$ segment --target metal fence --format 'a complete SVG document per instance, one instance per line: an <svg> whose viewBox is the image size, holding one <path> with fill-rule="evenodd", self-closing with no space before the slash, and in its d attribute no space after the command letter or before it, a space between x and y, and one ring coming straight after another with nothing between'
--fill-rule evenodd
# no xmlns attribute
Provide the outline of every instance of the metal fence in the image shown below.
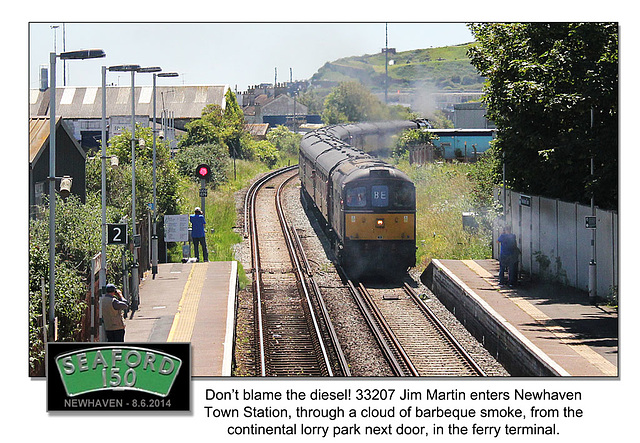
<svg viewBox="0 0 640 443"><path fill-rule="evenodd" d="M499 251L496 242L502 230L503 223L510 225L521 249L521 269L528 273L581 289L588 290L589 280L589 264L594 257L596 263L596 280L597 296L608 297L617 292L619 267L618 214L614 211L601 210L596 207L595 254L593 258L592 237L592 230L585 226L585 217L593 215L589 206L536 196L530 196L507 190L506 195L505 221L496 222L493 234L493 255L497 260ZM502 202L502 189L497 188L494 193L495 200Z"/></svg>

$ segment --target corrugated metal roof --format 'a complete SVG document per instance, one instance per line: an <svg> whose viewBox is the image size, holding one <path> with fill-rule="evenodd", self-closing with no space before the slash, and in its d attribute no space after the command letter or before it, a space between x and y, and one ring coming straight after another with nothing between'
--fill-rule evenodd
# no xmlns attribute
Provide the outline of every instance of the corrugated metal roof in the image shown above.
<svg viewBox="0 0 640 443"><path fill-rule="evenodd" d="M29 135L30 139L29 150L29 160L31 164L37 156L43 146L48 142L50 131L50 127L49 118L31 118L29 124Z"/></svg>
<svg viewBox="0 0 640 443"><path fill-rule="evenodd" d="M246 124L244 125L244 129L248 131L250 135L255 136L265 136L268 131L269 127L269 123L264 123L262 124Z"/></svg>
<svg viewBox="0 0 640 443"><path fill-rule="evenodd" d="M172 111L176 119L193 119L201 117L202 109L209 104L215 104L225 107L225 93L229 89L228 85L212 85L208 86L156 86L156 110L158 119L163 108ZM102 117L102 87L56 87L56 114L68 119L89 119ZM131 115L131 86L120 86L116 87L108 86L107 91L107 116L118 115ZM152 118L153 104L150 86L140 86L135 88L135 111L137 115L148 115ZM30 117L36 117L48 115L49 90L43 92L36 89L30 91Z"/></svg>

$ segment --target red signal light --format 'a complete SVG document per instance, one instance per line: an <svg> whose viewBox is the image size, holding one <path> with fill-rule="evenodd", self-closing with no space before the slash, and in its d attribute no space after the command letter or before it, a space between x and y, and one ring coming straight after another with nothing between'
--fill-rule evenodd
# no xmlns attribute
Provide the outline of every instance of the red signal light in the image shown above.
<svg viewBox="0 0 640 443"><path fill-rule="evenodd" d="M210 167L206 164L202 164L198 166L197 165L196 172L197 177L204 179L208 179L211 173Z"/></svg>

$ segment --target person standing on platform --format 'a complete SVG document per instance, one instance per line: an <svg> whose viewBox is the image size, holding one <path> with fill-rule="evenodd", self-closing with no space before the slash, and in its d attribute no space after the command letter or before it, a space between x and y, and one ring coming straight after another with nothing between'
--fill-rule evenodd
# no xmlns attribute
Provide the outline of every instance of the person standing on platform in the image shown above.
<svg viewBox="0 0 640 443"><path fill-rule="evenodd" d="M499 260L500 264L499 275L499 284L502 285L506 284L504 273L506 269L508 272L508 282L509 286L515 285L517 281L519 250L517 246L516 236L511 232L511 228L509 226L505 226L502 233L497 240L500 246L500 251Z"/></svg>
<svg viewBox="0 0 640 443"><path fill-rule="evenodd" d="M112 283L106 286L106 293L101 299L102 315L103 323L106 333L107 342L124 342L125 326L122 312L128 309L129 305L120 292Z"/></svg>
<svg viewBox="0 0 640 443"><path fill-rule="evenodd" d="M206 244L205 233L205 228L206 222L201 210L198 206L194 210L194 214L190 216L190 220L192 227L192 237L194 245L194 249L196 261L200 260L199 259L199 245L203 246L202 247L203 253L203 261L208 263L208 252Z"/></svg>

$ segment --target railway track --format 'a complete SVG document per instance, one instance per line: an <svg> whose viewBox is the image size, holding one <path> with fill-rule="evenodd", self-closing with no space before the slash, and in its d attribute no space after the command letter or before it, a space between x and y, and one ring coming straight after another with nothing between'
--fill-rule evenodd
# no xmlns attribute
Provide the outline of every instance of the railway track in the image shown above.
<svg viewBox="0 0 640 443"><path fill-rule="evenodd" d="M305 269L306 258L301 255L302 247L287 222L281 203L280 193L287 182L296 176L295 166L273 172L254 183L248 191L245 201L245 236L250 236L251 244L255 322L259 372L263 376L340 376L349 375L347 365L319 294L313 291L313 283Z"/></svg>
<svg viewBox="0 0 640 443"><path fill-rule="evenodd" d="M396 376L485 376L486 374L407 283L401 286L393 285L366 286L361 283L353 283L349 279L348 283L393 371Z"/></svg>

